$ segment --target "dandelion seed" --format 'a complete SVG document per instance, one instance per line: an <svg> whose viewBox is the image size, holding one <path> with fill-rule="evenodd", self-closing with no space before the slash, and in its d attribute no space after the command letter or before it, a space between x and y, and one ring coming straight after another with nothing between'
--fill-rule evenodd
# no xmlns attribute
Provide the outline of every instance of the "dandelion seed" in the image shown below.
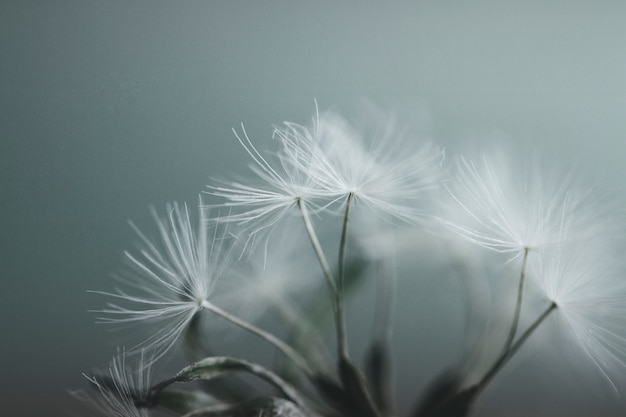
<svg viewBox="0 0 626 417"><path fill-rule="evenodd" d="M99 319L101 323L146 325L149 335L134 348L147 348L155 351L155 360L159 359L169 351L197 313L201 310L212 294L216 283L226 272L234 260L231 250L223 236L218 236L216 227L212 236L208 235L205 217L201 209L198 224L194 230L186 205L175 204L168 207L168 218L161 218L153 209L153 215L158 227L160 242L152 242L138 229L133 226L141 240L139 254L124 252L131 266L120 278L130 291L118 289L114 292L93 291L113 298L119 302L109 302L107 308L99 311L102 315Z"/></svg>
<svg viewBox="0 0 626 417"><path fill-rule="evenodd" d="M604 223L598 221L605 210L593 201L591 189L578 187L572 174L562 176L546 170L537 158L515 160L501 151L483 157L479 164L462 157L457 159L456 171L447 186L451 200L452 213L441 222L463 238L494 251L507 254L513 259L521 258L527 251L533 252L553 249L569 241L583 241L601 235L598 226Z"/></svg>
<svg viewBox="0 0 626 417"><path fill-rule="evenodd" d="M623 330L626 325L626 283L624 279L623 270L610 255L610 250L598 243L591 245L577 244L564 247L556 254L543 254L533 270L534 281L546 299L556 304L558 316L569 330L572 342L579 347L586 358L590 360L606 379L614 390L618 390L613 379L617 367L623 370L626 365L626 338Z"/></svg>
<svg viewBox="0 0 626 417"><path fill-rule="evenodd" d="M301 150L309 158L297 160L293 162L301 171L306 169L323 194L335 201L344 201L348 195L353 195L356 202L361 202L370 208L376 214L389 216L405 221L413 221L421 216L419 205L423 202L426 191L436 188L441 175L441 165L444 155L442 150L432 144L425 144L420 147L413 146L402 132L398 131L392 120L374 133L370 144L365 139L364 134L356 129L338 114L327 112L320 117L317 136L294 136L285 141L288 147Z"/></svg>
<svg viewBox="0 0 626 417"><path fill-rule="evenodd" d="M291 141L310 141L315 134L315 128L311 129L292 123L285 123L284 127L275 129L274 138L279 139L284 146L279 152L263 154L255 148L242 125L242 135L233 130L238 140L252 159L251 170L257 177L245 183L233 181L216 181L217 185L208 185L207 194L226 199L224 203L213 205L209 207L228 208L232 212L221 221L238 223L248 234L250 239L255 239L260 232L269 230L288 215L293 213L298 204L305 204L315 209L317 198L322 197L309 174L310 156L290 146Z"/></svg>
<svg viewBox="0 0 626 417"><path fill-rule="evenodd" d="M143 350L140 356L139 363L136 368L131 368L126 365L126 353L122 352L110 362L107 374L96 376L85 376L98 392L99 396L91 396L81 391L74 392L73 395L82 401L91 405L102 417L148 417L150 413L149 409L141 406L141 402L145 401L150 387L151 373L150 361L146 361Z"/></svg>

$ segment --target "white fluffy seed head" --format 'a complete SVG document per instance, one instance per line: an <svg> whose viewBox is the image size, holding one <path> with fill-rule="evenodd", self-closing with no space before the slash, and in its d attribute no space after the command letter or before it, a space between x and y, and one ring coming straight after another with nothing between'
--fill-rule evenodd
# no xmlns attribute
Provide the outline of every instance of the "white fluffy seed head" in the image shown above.
<svg viewBox="0 0 626 417"><path fill-rule="evenodd" d="M390 119L380 126L375 126L372 132L359 130L338 114L330 111L319 116L316 135L293 137L296 141L291 147L300 149L309 157L294 162L299 170L307 170L309 175L323 194L334 201L344 201L349 194L353 195L356 202L361 202L377 214L412 222L421 215L420 206L425 197L425 193L438 185L444 153L441 149L429 143L417 145L410 140L405 133L396 128L394 121Z"/></svg>
<svg viewBox="0 0 626 417"><path fill-rule="evenodd" d="M209 232L202 209L196 225L191 221L187 206L174 204L167 207L167 216L162 218L153 209L153 214L160 236L153 241L133 226L140 239L137 253L125 252L130 267L118 276L124 288L119 288L112 292L93 291L112 299L105 309L98 311L100 322L118 325L142 325L147 336L138 343L135 349L147 348L156 352L153 359L158 360L169 351L197 313L212 295L216 283L227 271L234 260L230 246L223 235L218 235L218 228Z"/></svg>
<svg viewBox="0 0 626 417"><path fill-rule="evenodd" d="M233 130L236 137L251 159L250 169L254 175L252 178L241 181L214 180L214 183L207 186L206 194L223 199L223 203L213 204L206 207L230 210L228 216L222 217L219 221L236 223L247 236L248 243L257 241L262 234L261 240L266 240L274 227L289 215L298 215L297 208L298 204L305 204L313 213L319 209L317 200L324 197L309 174L310 155L291 145L299 142L312 140L316 133L315 122L312 128L286 122L283 127L275 129L274 137L279 143L279 150L274 152L260 152L253 144L242 125L241 134Z"/></svg>
<svg viewBox="0 0 626 417"><path fill-rule="evenodd" d="M530 271L534 282L545 298L558 306L556 313L568 329L571 341L580 348L580 352L593 363L613 388L617 389L613 376L623 373L626 367L626 338L623 333L626 326L626 283L623 266L612 256L611 249L606 246L607 242L593 242L589 245L579 242L561 247L557 252L541 254L539 262L535 263Z"/></svg>
<svg viewBox="0 0 626 417"><path fill-rule="evenodd" d="M73 395L93 408L103 417L147 417L151 414L147 408L137 406L137 402L146 399L151 381L151 373L150 361L146 357L144 351L141 352L138 365L134 367L127 366L126 353L123 351L113 358L106 372L98 376L85 376L97 391L97 395L89 395L81 391L74 392Z"/></svg>
<svg viewBox="0 0 626 417"><path fill-rule="evenodd" d="M499 149L474 160L461 157L457 158L451 178L446 184L450 196L445 217L439 220L459 236L486 248L509 255L513 259L521 257L525 251L536 252L551 250L565 243L573 241L584 241L606 231L602 220L605 210L594 197L591 187L585 187L578 183L573 173L559 173L553 164L549 164L535 156Z"/></svg>

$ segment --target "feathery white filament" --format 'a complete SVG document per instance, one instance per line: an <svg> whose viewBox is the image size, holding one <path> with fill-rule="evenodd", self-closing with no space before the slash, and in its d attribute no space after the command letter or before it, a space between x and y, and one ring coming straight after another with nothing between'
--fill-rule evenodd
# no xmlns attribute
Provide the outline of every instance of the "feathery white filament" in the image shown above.
<svg viewBox="0 0 626 417"><path fill-rule="evenodd" d="M90 404L104 417L147 417L151 414L148 409L136 405L137 400L146 396L150 387L151 373L151 368L142 350L137 368L131 368L126 365L126 353L122 351L110 363L107 374L102 376L85 376L98 392L98 396L90 396L81 391L72 393L79 399Z"/></svg>
<svg viewBox="0 0 626 417"><path fill-rule="evenodd" d="M216 282L230 267L233 260L231 250L223 236L218 236L216 227L210 237L208 233L205 217L201 209L197 226L193 228L187 206L175 204L168 208L168 218L162 219L152 210L159 232L159 242L153 242L134 226L133 227L142 241L138 255L125 252L131 268L123 273L120 278L127 289L118 288L113 292L93 291L116 300L108 303L106 308L98 312L103 315L98 320L103 323L118 324L147 324L149 335L134 348L148 348L155 351L155 361L160 358L170 350L187 327L196 313L202 309L202 302L209 300Z"/></svg>

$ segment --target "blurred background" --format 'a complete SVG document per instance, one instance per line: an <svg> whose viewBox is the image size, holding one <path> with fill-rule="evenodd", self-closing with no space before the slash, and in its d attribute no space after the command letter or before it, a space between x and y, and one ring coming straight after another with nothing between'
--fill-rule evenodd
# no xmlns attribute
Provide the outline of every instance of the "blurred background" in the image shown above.
<svg viewBox="0 0 626 417"><path fill-rule="evenodd" d="M626 184L626 3L620 1L484 2L440 1L375 2L287 1L14 1L0 1L0 268L3 288L0 294L0 408L14 416L67 415L76 407L67 390L86 386L81 373L107 362L118 344L87 310L101 308L103 303L85 290L111 288L110 274L121 266L122 252L134 239L127 219L150 228L149 204L161 209L167 201L194 201L211 177L245 172L245 156L230 130L243 122L251 138L261 146L271 139L272 126L285 120L307 123L314 110L314 98L322 110L332 107L349 115L366 99L391 113L452 152L501 137L532 147L585 170L614 190L615 198L622 202ZM602 388L577 390L573 380L532 356L498 381L477 403L475 416L626 415L626 401ZM423 323L423 330L438 335L437 315L449 302L434 301L422 286L409 300L399 299L398 322L397 352L403 363L399 368L398 404L405 411L424 382L455 358L457 336L447 334L421 339L409 330ZM413 312L403 302L417 306Z"/></svg>

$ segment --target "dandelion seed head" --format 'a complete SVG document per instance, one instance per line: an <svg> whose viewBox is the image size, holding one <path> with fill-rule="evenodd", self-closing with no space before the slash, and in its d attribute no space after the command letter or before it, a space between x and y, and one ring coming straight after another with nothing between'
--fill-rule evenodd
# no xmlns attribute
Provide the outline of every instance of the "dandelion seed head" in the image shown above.
<svg viewBox="0 0 626 417"><path fill-rule="evenodd" d="M623 372L626 367L626 340L623 330L626 325L626 282L624 278L624 270L610 254L610 250L604 248L602 244L586 245L578 243L561 248L557 253L547 253L542 255L531 271L533 280L545 298L557 305L557 314L567 329L571 340L603 376L613 389L617 390L615 379L617 368Z"/></svg>
<svg viewBox="0 0 626 417"><path fill-rule="evenodd" d="M196 314L202 309L213 293L216 283L230 267L234 259L231 248L224 235L219 235L217 226L209 233L204 213L201 209L196 227L191 220L187 206L174 203L167 208L168 215L162 219L153 208L153 214L159 233L159 238L153 241L134 226L140 241L137 253L125 252L130 267L117 276L123 286L112 292L92 291L111 298L106 308L99 310L99 322L117 325L142 325L148 336L138 343L134 350L147 348L156 352L154 359L158 360L170 350Z"/></svg>
<svg viewBox="0 0 626 417"><path fill-rule="evenodd" d="M98 392L97 396L89 395L79 390L72 394L82 401L91 405L102 417L148 417L150 413L149 409L136 404L146 399L150 386L152 374L151 361L147 360L143 350L140 355L138 366L133 368L126 365L126 352L123 351L113 358L105 374L90 376L84 375Z"/></svg>
<svg viewBox="0 0 626 417"><path fill-rule="evenodd" d="M250 179L238 181L217 180L207 186L206 194L223 199L224 202L207 206L213 208L227 208L231 213L220 221L236 223L248 234L248 240L253 241L263 232L271 233L272 228L278 224L286 217L292 214L299 204L305 204L314 211L318 210L316 199L322 197L318 188L309 174L310 156L302 149L295 146L296 143L310 141L316 133L315 127L309 128L294 123L286 122L280 127L275 127L273 138L278 141L279 151L261 153L253 144L242 125L241 133L234 131L236 137L251 159L250 169L254 176Z"/></svg>
<svg viewBox="0 0 626 417"><path fill-rule="evenodd" d="M310 162L307 167L300 165L300 169L308 169L310 176L325 195L334 201L343 201L349 194L376 213L407 221L413 221L420 216L420 204L424 198L426 192L437 187L441 172L441 164L444 154L442 150L428 142L418 147L408 139L406 133L397 128L395 121L390 119L380 126L375 127L372 132L359 130L336 112L326 112L319 117L315 141L309 140L301 141L293 147L304 148ZM312 137L303 137L298 139L309 139Z"/></svg>
<svg viewBox="0 0 626 417"><path fill-rule="evenodd" d="M573 172L564 174L551 165L535 156L530 156L509 150L498 149L475 160L462 157L457 158L451 178L446 184L449 196L446 219L442 219L443 224L459 236L491 250L506 254L513 259L521 257L525 251L535 252L553 249L569 241L584 241L602 234L601 228L606 224L601 220L606 211L596 200L591 188L579 185Z"/></svg>

